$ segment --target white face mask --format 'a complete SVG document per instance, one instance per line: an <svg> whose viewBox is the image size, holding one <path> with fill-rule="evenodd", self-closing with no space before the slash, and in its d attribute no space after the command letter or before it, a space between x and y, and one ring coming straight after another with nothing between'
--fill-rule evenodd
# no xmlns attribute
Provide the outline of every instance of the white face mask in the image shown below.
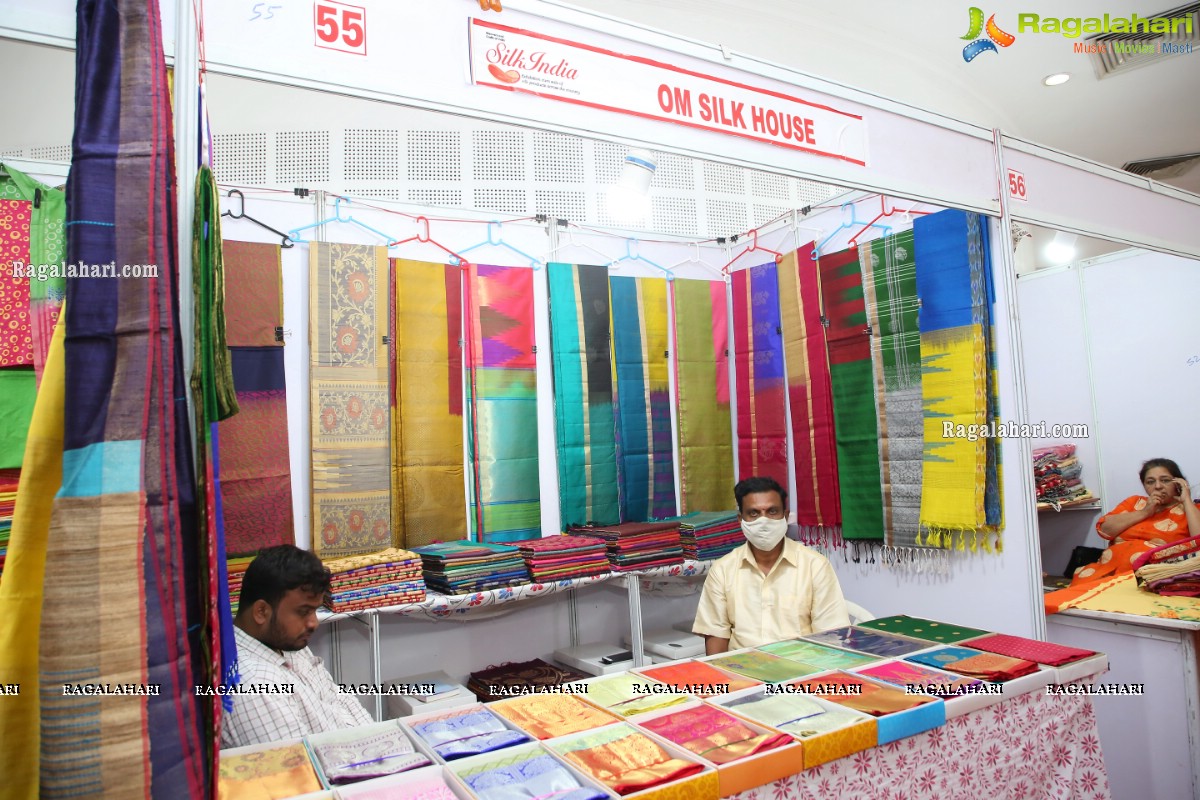
<svg viewBox="0 0 1200 800"><path fill-rule="evenodd" d="M784 519L773 519L763 516L752 521L740 520L740 526L747 540L757 549L763 551L771 551L783 540L788 528L788 521Z"/></svg>

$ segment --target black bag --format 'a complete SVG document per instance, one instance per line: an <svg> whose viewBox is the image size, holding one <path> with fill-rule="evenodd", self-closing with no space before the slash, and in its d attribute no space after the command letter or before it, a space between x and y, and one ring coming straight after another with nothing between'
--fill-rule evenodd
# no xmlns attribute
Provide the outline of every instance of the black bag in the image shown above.
<svg viewBox="0 0 1200 800"><path fill-rule="evenodd" d="M1086 565L1098 561L1105 549L1100 548L1081 546L1076 546L1073 551L1063 577L1072 578L1077 569Z"/></svg>

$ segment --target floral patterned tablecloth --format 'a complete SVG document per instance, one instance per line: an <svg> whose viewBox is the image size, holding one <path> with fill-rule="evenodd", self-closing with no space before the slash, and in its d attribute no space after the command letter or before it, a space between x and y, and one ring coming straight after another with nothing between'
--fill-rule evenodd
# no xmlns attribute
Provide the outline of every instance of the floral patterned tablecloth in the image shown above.
<svg viewBox="0 0 1200 800"><path fill-rule="evenodd" d="M1108 800L1111 796L1091 699L1083 695L1048 695L1042 689L948 720L944 726L839 759L765 786L736 795L735 800L1025 800Z"/></svg>

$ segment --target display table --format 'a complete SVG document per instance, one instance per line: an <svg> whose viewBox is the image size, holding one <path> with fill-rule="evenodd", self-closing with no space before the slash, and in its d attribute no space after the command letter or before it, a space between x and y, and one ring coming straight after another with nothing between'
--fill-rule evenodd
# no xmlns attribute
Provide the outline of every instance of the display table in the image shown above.
<svg viewBox="0 0 1200 800"><path fill-rule="evenodd" d="M1114 794L1118 797L1193 798L1200 800L1200 672L1197 655L1200 650L1200 601L1183 598L1170 598L1171 612L1191 619L1143 616L1099 610L1069 609L1047 617L1047 638L1053 642L1110 653L1110 671L1105 681L1144 684L1143 697L1095 697L1097 724L1112 769ZM1195 613L1189 615L1182 604L1193 604Z"/></svg>
<svg viewBox="0 0 1200 800"><path fill-rule="evenodd" d="M814 767L794 776L736 795L737 800L880 800L981 800L1017 800L1021 798L1097 800L1111 797L1092 701L1088 696L1050 695L1040 689L949 720L944 726Z"/></svg>

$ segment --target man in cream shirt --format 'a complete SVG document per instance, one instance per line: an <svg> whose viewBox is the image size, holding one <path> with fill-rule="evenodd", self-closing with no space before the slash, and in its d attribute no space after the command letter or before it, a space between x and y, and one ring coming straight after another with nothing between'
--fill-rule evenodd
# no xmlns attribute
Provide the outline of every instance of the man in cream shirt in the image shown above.
<svg viewBox="0 0 1200 800"><path fill-rule="evenodd" d="M752 476L739 482L734 488L741 526L747 542L715 562L706 578L692 632L704 636L707 655L784 640L851 624L837 577L825 556L785 536L788 527L787 493L774 479Z"/></svg>

